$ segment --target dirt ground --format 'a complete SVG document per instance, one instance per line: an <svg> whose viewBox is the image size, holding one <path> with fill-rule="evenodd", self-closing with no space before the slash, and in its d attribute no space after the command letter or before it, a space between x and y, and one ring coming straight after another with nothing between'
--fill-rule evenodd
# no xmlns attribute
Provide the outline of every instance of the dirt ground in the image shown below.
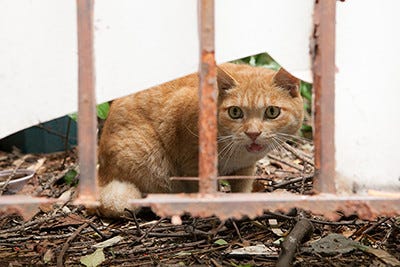
<svg viewBox="0 0 400 267"><path fill-rule="evenodd" d="M88 215L84 207L74 206L68 200L66 204L40 210L28 221L23 221L19 215L0 214L0 267L5 266L234 266L276 266L281 248L281 242L299 222L305 222L309 228L302 243L295 250L294 266L400 266L400 218L379 218L375 221L366 221L353 217L342 217L338 222L331 222L322 217L300 210L293 210L287 214L269 212L255 219L229 220L221 222L217 217L203 218L194 218L187 215L182 217L182 223L178 225L171 223L171 218L160 218L147 209L143 209L138 215L119 220L108 220ZM18 193L46 197L59 198L67 200L73 198L78 181L77 174L76 150L43 155L24 155L15 150L13 153L0 152L0 170L11 170L27 168L35 169L36 173L29 183ZM304 141L291 153L282 152L273 154L259 164L259 174L268 174L268 178L257 181L255 191L287 190L299 194L309 194L312 187L312 145ZM225 186L225 190L229 190L229 186Z"/></svg>

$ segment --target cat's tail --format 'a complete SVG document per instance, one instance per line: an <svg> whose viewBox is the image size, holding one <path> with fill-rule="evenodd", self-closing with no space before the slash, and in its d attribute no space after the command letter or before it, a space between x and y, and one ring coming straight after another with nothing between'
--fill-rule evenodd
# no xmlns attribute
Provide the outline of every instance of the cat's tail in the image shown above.
<svg viewBox="0 0 400 267"><path fill-rule="evenodd" d="M124 215L127 215L126 210L128 209L134 212L138 210L132 210L129 204L129 199L141 198L142 197L141 193L137 187L133 183L123 182L117 180L113 180L104 186L100 186L100 190L99 194L100 198L100 205L97 210L99 215L112 218L118 218Z"/></svg>

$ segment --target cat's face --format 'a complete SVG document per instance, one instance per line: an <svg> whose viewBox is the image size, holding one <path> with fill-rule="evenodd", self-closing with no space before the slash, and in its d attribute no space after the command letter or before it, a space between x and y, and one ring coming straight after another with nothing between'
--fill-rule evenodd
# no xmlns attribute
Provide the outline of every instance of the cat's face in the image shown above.
<svg viewBox="0 0 400 267"><path fill-rule="evenodd" d="M263 157L266 153L279 145L285 137L284 134L295 134L301 126L303 119L303 106L302 99L299 92L299 80L298 80L283 70L275 72L265 69L243 66L238 67L227 64L223 70L218 70L218 84L220 89L219 96L218 118L219 128L218 141L220 145L220 152L223 157L223 150L235 150L235 153L245 154L256 157Z"/></svg>

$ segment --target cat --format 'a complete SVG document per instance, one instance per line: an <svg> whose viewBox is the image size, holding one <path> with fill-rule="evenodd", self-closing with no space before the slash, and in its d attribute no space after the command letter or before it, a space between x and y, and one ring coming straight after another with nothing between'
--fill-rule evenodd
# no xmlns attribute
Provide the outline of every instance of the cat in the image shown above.
<svg viewBox="0 0 400 267"><path fill-rule="evenodd" d="M105 217L120 217L129 209L128 200L142 197L142 193L197 192L197 182L169 181L171 176L198 176L198 116L199 112L198 91L198 75L195 73L113 101L109 114L104 126L99 145L99 163L98 180L100 188L100 206L98 211ZM257 162L289 136L298 132L303 120L303 104L299 89L300 81L282 68L278 71L241 64L225 63L217 67L218 103L218 175L254 175ZM230 180L231 192L251 192L253 180Z"/></svg>

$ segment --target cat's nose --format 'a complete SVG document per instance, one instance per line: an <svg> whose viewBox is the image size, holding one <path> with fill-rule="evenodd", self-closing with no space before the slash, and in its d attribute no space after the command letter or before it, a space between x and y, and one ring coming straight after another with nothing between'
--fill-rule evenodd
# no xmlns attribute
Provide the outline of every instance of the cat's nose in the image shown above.
<svg viewBox="0 0 400 267"><path fill-rule="evenodd" d="M245 132L246 135L253 141L255 141L256 140L259 135L260 137L261 132Z"/></svg>

